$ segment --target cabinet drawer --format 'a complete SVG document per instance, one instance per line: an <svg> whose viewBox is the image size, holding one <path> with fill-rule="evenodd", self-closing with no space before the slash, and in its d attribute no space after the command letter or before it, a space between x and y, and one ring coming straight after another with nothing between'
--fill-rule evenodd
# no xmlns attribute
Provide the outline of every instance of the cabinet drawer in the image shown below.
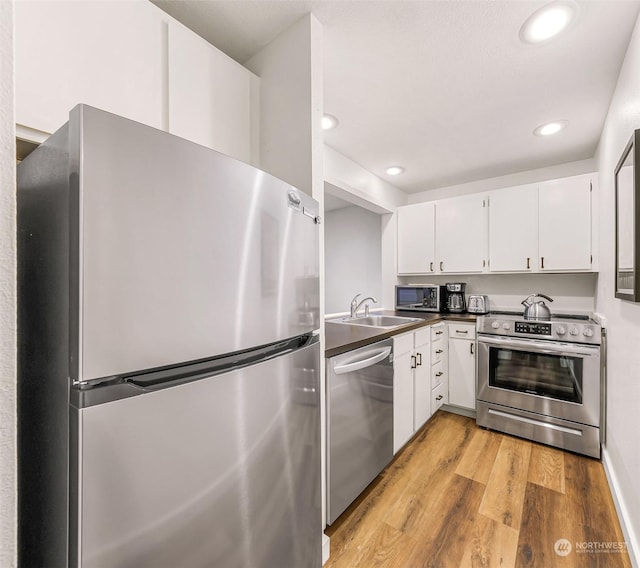
<svg viewBox="0 0 640 568"><path fill-rule="evenodd" d="M444 404L448 403L447 396L447 392L446 385L447 384L443 383L432 391L431 404L431 411L432 415Z"/></svg>
<svg viewBox="0 0 640 568"><path fill-rule="evenodd" d="M416 348L420 347L429 343L431 338L430 329L427 327L416 330L414 333L415 340L414 341L414 345Z"/></svg>
<svg viewBox="0 0 640 568"><path fill-rule="evenodd" d="M444 323L441 323L430 326L431 334L431 340L434 341L441 339L446 338L446 326Z"/></svg>
<svg viewBox="0 0 640 568"><path fill-rule="evenodd" d="M458 338L459 339L468 339L473 340L476 336L476 328L475 324L467 324L449 323L449 337L452 339Z"/></svg>
<svg viewBox="0 0 640 568"><path fill-rule="evenodd" d="M434 389L440 386L444 382L446 382L446 366L443 361L439 361L439 362L433 365L431 371L431 388Z"/></svg>
<svg viewBox="0 0 640 568"><path fill-rule="evenodd" d="M447 347L447 343L444 341L437 341L432 343L431 348L431 364L434 365L438 363L446 360Z"/></svg>

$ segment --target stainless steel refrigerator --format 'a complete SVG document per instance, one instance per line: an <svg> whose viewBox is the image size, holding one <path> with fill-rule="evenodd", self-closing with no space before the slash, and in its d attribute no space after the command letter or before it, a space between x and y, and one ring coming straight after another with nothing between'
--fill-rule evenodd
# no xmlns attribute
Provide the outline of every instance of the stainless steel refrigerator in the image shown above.
<svg viewBox="0 0 640 568"><path fill-rule="evenodd" d="M251 166L175 136L81 104L70 112L69 121L18 166L19 500L19 559L22 566L143 567L195 566L316 567L321 566L321 496L320 477L318 204L301 191Z"/></svg>

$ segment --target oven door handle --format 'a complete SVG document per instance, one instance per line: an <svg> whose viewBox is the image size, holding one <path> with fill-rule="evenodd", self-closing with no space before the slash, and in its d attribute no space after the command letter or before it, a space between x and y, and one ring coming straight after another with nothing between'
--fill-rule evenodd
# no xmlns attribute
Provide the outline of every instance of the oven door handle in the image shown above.
<svg viewBox="0 0 640 568"><path fill-rule="evenodd" d="M589 346L575 345L563 343L517 339L478 335L478 342L510 349L535 353L556 355L561 356L582 356L586 357L593 356L599 356L600 352L599 346Z"/></svg>

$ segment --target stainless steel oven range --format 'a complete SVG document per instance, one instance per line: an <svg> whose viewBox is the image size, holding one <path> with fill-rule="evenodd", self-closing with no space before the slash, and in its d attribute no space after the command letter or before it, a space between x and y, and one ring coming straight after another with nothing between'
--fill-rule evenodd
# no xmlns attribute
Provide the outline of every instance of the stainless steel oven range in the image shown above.
<svg viewBox="0 0 640 568"><path fill-rule="evenodd" d="M545 321L526 320L520 315L509 313L493 313L478 319L477 425L486 427L586 455L599 458L601 446L601 428L603 424L603 352L604 332L598 324L588 316L553 316Z"/></svg>

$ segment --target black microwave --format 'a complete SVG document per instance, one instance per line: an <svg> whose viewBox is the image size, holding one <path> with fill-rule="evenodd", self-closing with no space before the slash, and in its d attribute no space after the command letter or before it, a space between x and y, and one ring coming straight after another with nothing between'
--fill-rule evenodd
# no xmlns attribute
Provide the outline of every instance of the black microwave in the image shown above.
<svg viewBox="0 0 640 568"><path fill-rule="evenodd" d="M395 306L396 310L405 310L431 312L439 312L444 311L445 303L445 285L406 286L396 286L395 301Z"/></svg>

